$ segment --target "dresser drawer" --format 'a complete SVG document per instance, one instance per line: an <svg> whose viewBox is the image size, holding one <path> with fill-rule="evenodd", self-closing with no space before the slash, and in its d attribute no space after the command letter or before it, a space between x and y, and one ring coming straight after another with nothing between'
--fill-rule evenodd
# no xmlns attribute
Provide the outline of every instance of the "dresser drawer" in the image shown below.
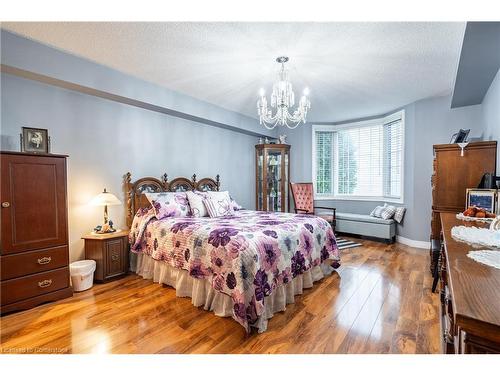
<svg viewBox="0 0 500 375"><path fill-rule="evenodd" d="M62 247L57 247L17 254L2 256L1 259L1 281L14 278L68 266L68 246L60 246Z"/></svg>
<svg viewBox="0 0 500 375"><path fill-rule="evenodd" d="M65 267L60 269L38 273L33 275L17 278L1 282L1 304L4 305L19 301L40 295L68 287L69 285L69 267Z"/></svg>

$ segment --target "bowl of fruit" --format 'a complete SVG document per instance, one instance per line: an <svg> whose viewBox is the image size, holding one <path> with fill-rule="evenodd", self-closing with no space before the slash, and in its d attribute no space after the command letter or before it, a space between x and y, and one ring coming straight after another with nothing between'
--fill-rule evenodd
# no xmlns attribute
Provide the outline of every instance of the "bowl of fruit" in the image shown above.
<svg viewBox="0 0 500 375"><path fill-rule="evenodd" d="M486 210L486 209L474 206L470 206L463 212L456 215L457 219L468 221L472 221L489 222L493 221L496 217L496 215Z"/></svg>

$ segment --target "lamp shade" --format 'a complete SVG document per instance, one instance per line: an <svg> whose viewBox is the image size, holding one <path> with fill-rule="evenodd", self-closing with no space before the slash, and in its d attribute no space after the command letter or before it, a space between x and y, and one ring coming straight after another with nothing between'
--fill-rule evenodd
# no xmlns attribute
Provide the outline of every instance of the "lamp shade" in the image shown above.
<svg viewBox="0 0 500 375"><path fill-rule="evenodd" d="M118 205L122 204L121 203L120 201L114 194L107 192L105 188L104 191L96 196L91 200L90 204L97 206Z"/></svg>

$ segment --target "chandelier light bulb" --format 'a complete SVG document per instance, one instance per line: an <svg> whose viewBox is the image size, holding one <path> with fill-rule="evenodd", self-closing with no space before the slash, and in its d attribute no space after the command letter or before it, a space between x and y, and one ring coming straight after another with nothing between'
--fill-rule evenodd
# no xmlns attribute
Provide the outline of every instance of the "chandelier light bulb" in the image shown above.
<svg viewBox="0 0 500 375"><path fill-rule="evenodd" d="M264 125L268 130L274 129L277 125L286 126L291 129L296 128L301 122L305 124L308 111L311 105L308 96L310 92L307 86L303 91L303 95L300 99L297 106L295 106L295 95L289 77L288 71L285 67L285 63L290 59L286 56L282 56L275 59L281 66L275 83L273 84L270 103L270 108L268 108L268 103L266 98L264 89L262 87L259 91L260 98L257 102L257 109L260 123ZM273 108L275 112L273 116Z"/></svg>

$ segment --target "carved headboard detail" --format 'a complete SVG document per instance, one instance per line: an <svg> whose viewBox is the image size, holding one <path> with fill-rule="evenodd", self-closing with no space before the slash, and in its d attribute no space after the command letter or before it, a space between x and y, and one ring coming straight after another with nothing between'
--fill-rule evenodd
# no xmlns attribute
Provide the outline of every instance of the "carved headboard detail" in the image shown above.
<svg viewBox="0 0 500 375"><path fill-rule="evenodd" d="M196 190L201 191L219 191L220 185L220 175L216 176L215 180L211 178L204 178L198 181L195 174L190 179L183 177L178 177L169 182L167 174L165 174L159 179L152 177L147 177L141 178L134 182L131 181L131 173L127 172L125 176L124 186L126 201L126 222L128 227L131 226L134 216L138 209L144 207L148 207L150 204L144 193L151 192L151 193L166 192L180 192Z"/></svg>

